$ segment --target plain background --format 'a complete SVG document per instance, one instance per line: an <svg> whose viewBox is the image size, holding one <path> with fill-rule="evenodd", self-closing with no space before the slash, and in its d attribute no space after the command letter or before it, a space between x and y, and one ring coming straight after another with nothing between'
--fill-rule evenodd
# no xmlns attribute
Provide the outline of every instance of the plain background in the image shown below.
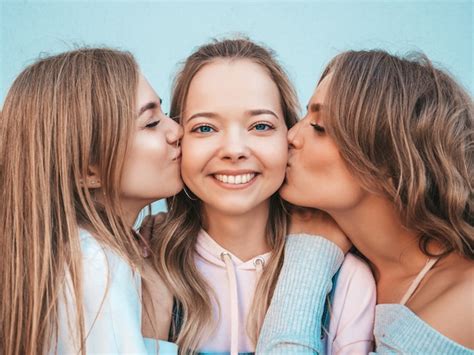
<svg viewBox="0 0 474 355"><path fill-rule="evenodd" d="M422 51L439 66L451 72L472 94L474 90L473 77L473 23L474 1L346 1L209 1L82 1L0 0L0 103L2 104L10 85L23 68L39 57L83 46L108 46L131 51L136 57L144 74L164 101L165 111L169 104L171 82L182 61L198 46L215 37L243 34L274 49L296 87L303 107L311 95L317 80L326 63L335 55L343 50L380 48L401 55L414 51ZM161 202L154 206L155 210L164 208Z"/></svg>

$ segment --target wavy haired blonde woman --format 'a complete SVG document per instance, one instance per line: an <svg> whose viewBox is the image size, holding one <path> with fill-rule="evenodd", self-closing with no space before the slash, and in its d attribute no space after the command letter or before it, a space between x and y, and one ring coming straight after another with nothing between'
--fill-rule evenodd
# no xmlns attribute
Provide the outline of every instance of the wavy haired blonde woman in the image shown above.
<svg viewBox="0 0 474 355"><path fill-rule="evenodd" d="M255 351L255 343L281 269L284 254L288 217L278 193L284 178L287 164L287 129L296 123L298 106L295 93L286 75L269 50L246 39L225 39L201 46L187 59L175 82L171 111L171 116L178 117L183 129L181 173L187 188L169 203L169 213L162 226L158 225L152 247L156 252L155 264L178 302L173 325L173 338L184 352L193 351L204 353L247 353ZM339 295L334 296L339 302L331 320L335 331L320 330L330 349L335 337L343 345L349 345L349 349L366 351L371 348L373 315L375 300L375 284L369 269L362 261L352 255L347 257L338 282ZM313 313L316 323L321 324L322 307ZM348 307L357 301L360 307Z"/></svg>
<svg viewBox="0 0 474 355"><path fill-rule="evenodd" d="M157 342L143 339L141 332L140 276L137 272L142 265L141 250L132 226L140 210L151 202L177 193L182 187L179 171L180 149L177 144L182 134L181 128L162 113L159 98L141 74L131 53L105 49L79 49L39 60L24 70L14 82L6 97L0 121L0 220L2 260L0 264L0 354L83 353L156 353ZM176 351L173 346L162 343L162 350Z"/></svg>
<svg viewBox="0 0 474 355"><path fill-rule="evenodd" d="M281 191L282 198L296 204L321 209L329 213L346 233L354 245L369 261L377 283L377 302L375 324L376 353L431 354L474 354L474 332L474 234L473 219L474 119L472 98L444 71L434 68L426 57L407 59L397 57L382 51L350 51L339 55L328 65L308 105L308 115L289 132L290 154L287 180ZM302 288L296 288L284 298L276 298L270 307L258 349L265 353L289 353L314 352L320 340L317 331L309 332L313 321L309 316L317 298L325 297L323 293L304 294ZM297 262L284 264L286 277L280 278L275 293L283 293L295 283L311 284L314 275L301 265L325 262L307 244L295 252L301 257Z"/></svg>

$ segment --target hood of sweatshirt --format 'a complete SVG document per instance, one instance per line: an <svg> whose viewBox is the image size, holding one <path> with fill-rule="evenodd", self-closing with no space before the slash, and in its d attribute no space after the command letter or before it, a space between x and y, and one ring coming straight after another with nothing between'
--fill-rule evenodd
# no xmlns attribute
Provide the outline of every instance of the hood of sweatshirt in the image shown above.
<svg viewBox="0 0 474 355"><path fill-rule="evenodd" d="M232 253L220 245L205 231L201 229L198 235L196 246L196 251L200 257L208 262L213 264L222 268L226 268L226 264L222 256L226 254L229 255L235 268L241 270L257 270L259 263L263 267L270 257L271 256L271 252L255 256L255 257L247 261L243 261Z"/></svg>

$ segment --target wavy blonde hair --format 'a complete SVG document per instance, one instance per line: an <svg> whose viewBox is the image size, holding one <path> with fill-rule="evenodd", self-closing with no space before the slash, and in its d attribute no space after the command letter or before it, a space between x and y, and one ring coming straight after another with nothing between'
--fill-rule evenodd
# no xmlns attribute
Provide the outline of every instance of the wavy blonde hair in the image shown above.
<svg viewBox="0 0 474 355"><path fill-rule="evenodd" d="M154 263L158 271L169 287L180 305L183 316L183 323L175 340L184 352L195 351L204 334L210 331L217 315L212 314L210 288L196 267L194 259L196 239L199 231L202 227L200 202L191 200L182 192L174 198L168 200L168 216L155 233L156 238L152 240L153 249L156 253ZM257 63L265 69L278 87L281 98L281 104L287 126L291 128L297 121L299 107L295 92L286 74L275 58L271 51L245 38L217 40L200 47L186 60L182 69L175 79L170 115L179 119L183 112L190 84L195 74L206 65L218 59L235 60L247 59ZM288 218L279 195L275 193L271 198L270 211L266 229L267 244L272 248L272 257L266 266L258 283L249 315L248 332L253 341L256 342L259 330L270 302L284 258L284 245L287 228Z"/></svg>
<svg viewBox="0 0 474 355"><path fill-rule="evenodd" d="M107 49L90 49L84 48L41 59L27 68L16 78L5 99L0 124L0 220L2 260L0 264L0 354L39 354L57 350L58 322L58 299L66 296L65 278L70 276L77 320L72 328L76 333L81 353L85 353L85 335L82 307L81 252L78 229L85 228L94 233L99 242L114 250L132 265L139 265L140 251L129 227L125 226L119 202L119 187L123 161L136 116L135 98L139 75L136 62L130 53ZM88 190L83 183L92 164L98 168L102 186L100 190ZM96 193L101 195L99 204Z"/></svg>
<svg viewBox="0 0 474 355"><path fill-rule="evenodd" d="M473 172L474 162L474 134L473 101L469 94L445 72L434 67L426 56L417 54L405 59L380 51L347 51L335 57L326 68L321 79L331 74L328 92L327 130L334 139L347 166L363 183L367 189L385 194L394 202L405 226L419 234L420 249L428 256L432 256L426 248L434 239L445 247L444 254L454 251L474 260Z"/></svg>

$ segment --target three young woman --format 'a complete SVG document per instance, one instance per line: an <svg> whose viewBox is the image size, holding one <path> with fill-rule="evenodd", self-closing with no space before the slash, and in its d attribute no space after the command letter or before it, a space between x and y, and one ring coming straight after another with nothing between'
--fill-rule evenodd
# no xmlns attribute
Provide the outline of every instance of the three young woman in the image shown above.
<svg viewBox="0 0 474 355"><path fill-rule="evenodd" d="M289 131L290 155L287 169L286 133L297 121L297 101L288 79L267 50L246 40L227 40L203 46L189 58L176 81L171 112L184 128L182 174L187 189L169 201L169 214L152 239L155 266L176 298L172 336L184 350L250 352L259 338L258 351L369 352L375 295L370 272L360 260L349 254L336 278L332 278L343 261L343 252L332 242L312 236L290 236L285 244L288 220L277 190L288 174L280 194L291 203L328 211L369 262L377 280L376 352L469 352L472 345L471 298L473 265L472 170L473 107L471 98L448 75L432 67L428 61L405 60L380 52L347 52L333 59L308 106L308 115ZM146 82L130 54L103 49L84 49L46 58L26 69L17 79L5 99L0 124L0 179L1 189L0 229L12 232L0 241L5 256L1 266L1 348L4 353L73 352L155 352L158 344L141 336L142 313L139 270L143 267L141 250L132 226L139 211L150 202L176 194L181 188L179 165L181 127L162 114L159 99ZM334 282L329 325L321 324L328 292ZM295 231L315 231L303 221Z"/></svg>
<svg viewBox="0 0 474 355"><path fill-rule="evenodd" d="M39 60L24 70L14 82L4 102L0 124L0 218L2 261L0 265L0 354L79 353L156 353L157 341L144 339L141 333L142 311L139 271L144 263L138 235L132 231L133 223L142 208L153 201L176 194L182 187L179 170L181 128L162 113L159 98L140 73L132 54L106 49L80 49ZM176 346L161 342L161 350L176 351Z"/></svg>
<svg viewBox="0 0 474 355"><path fill-rule="evenodd" d="M344 52L332 60L324 72L308 107L307 115L289 133L290 152L287 178L281 192L283 198L295 204L324 210L331 215L370 264L377 283L377 302L375 324L375 351L379 353L415 353L472 354L474 319L472 292L474 270L473 183L474 153L473 147L474 125L472 98L446 73L433 67L427 58L403 59L381 51ZM280 278L262 332L257 350L266 353L294 353L317 350L320 345L319 333L312 328L314 321L311 316L325 292L313 285L311 270L321 265L328 269L337 267L337 262L329 254L314 256L318 250L316 238L293 236L300 241L300 248L291 250L299 257L284 263L285 277ZM295 282L308 285L309 290L291 287ZM299 231L312 231L301 221ZM324 283L329 283L330 272Z"/></svg>

